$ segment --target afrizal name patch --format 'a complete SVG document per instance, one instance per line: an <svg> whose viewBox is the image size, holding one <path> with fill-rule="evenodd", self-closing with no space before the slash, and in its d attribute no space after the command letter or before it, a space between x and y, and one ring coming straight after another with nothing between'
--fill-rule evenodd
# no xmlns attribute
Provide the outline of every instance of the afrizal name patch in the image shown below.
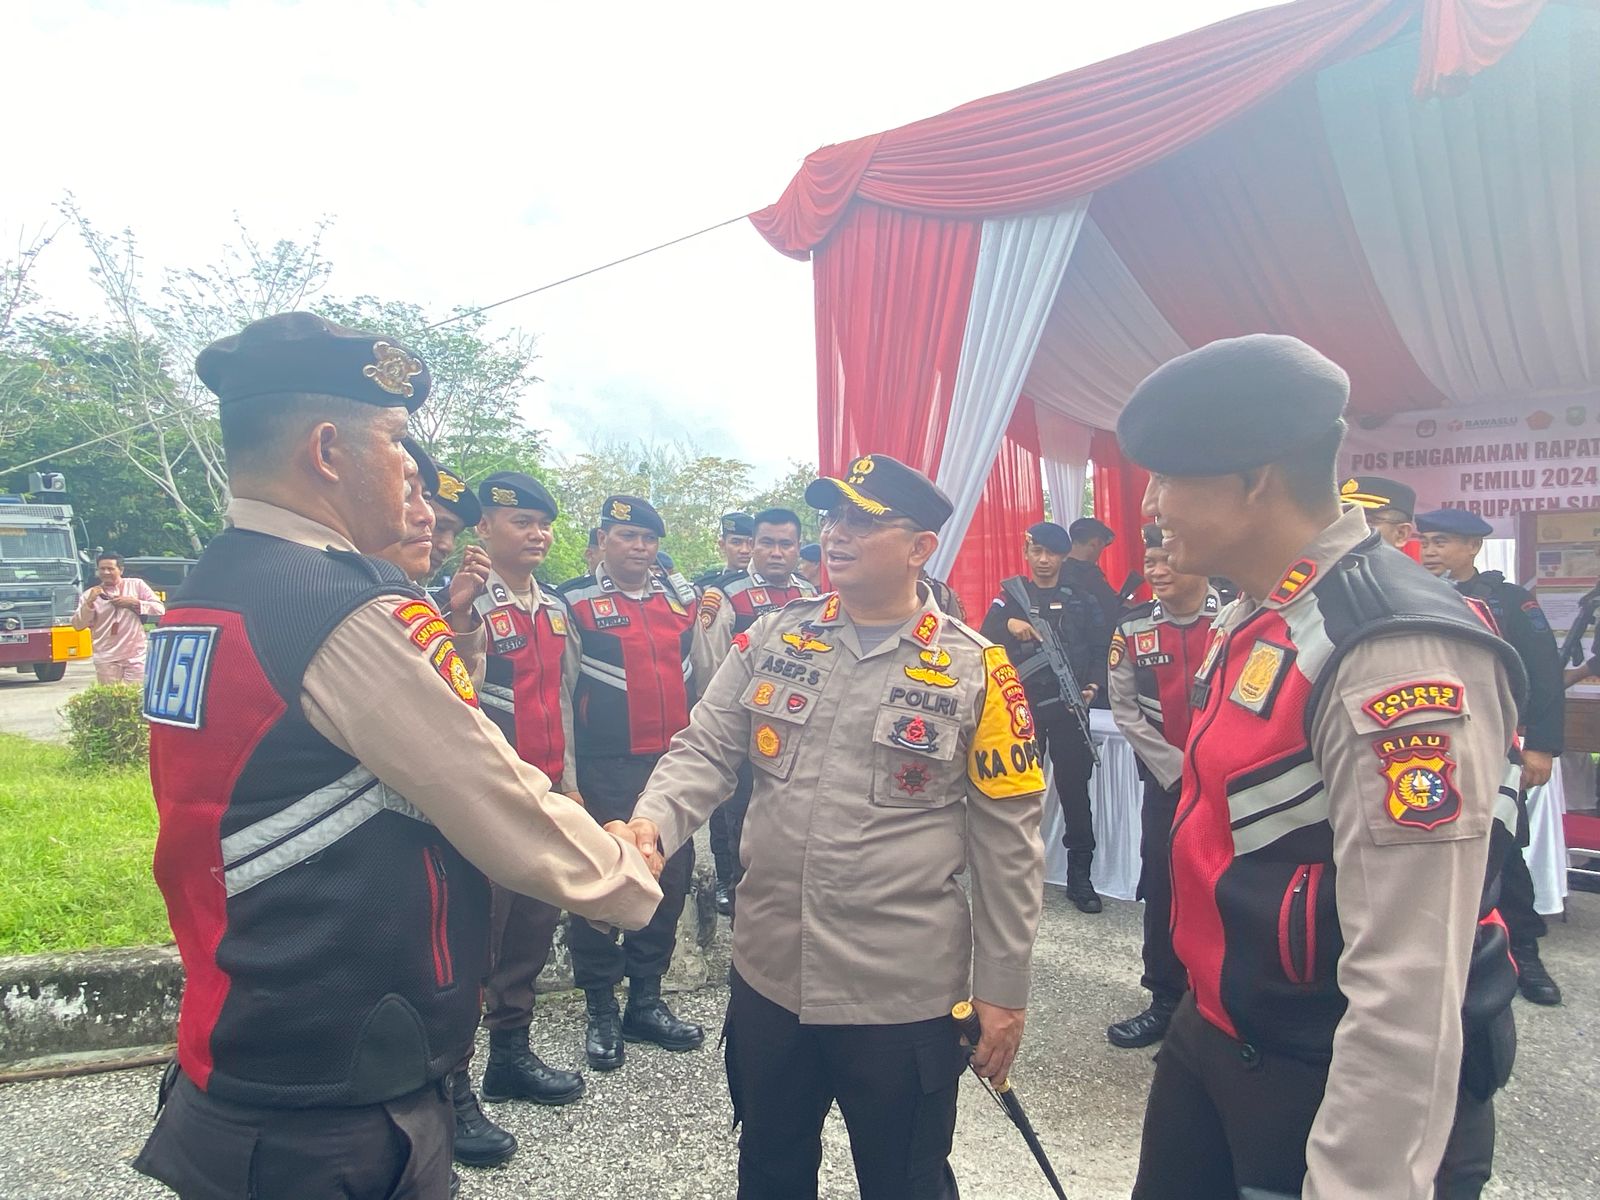
<svg viewBox="0 0 1600 1200"><path fill-rule="evenodd" d="M1460 715L1463 706L1464 692L1458 683L1436 680L1416 680L1382 692L1363 703L1362 709L1384 729L1412 713L1430 712Z"/></svg>

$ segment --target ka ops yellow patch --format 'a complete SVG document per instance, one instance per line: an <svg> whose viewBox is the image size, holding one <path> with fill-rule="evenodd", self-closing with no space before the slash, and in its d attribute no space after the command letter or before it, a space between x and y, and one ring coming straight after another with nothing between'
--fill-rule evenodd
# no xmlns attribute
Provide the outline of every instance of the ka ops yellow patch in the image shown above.
<svg viewBox="0 0 1600 1200"><path fill-rule="evenodd" d="M984 650L985 692L982 710L971 741L968 768L969 780L978 791L991 799L1001 800L1030 795L1043 791L1044 780L1036 742L1031 736L1019 736L1019 728L1031 733L1033 725L1030 713L1024 719L1016 706L1027 704L1020 698L1021 686L1003 648L992 645Z"/></svg>

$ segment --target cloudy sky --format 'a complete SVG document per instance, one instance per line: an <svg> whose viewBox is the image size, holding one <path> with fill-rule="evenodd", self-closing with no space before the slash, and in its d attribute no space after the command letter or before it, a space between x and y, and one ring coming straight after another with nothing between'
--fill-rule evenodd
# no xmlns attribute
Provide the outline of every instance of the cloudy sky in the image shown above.
<svg viewBox="0 0 1600 1200"><path fill-rule="evenodd" d="M332 294L409 299L443 315L454 304L483 304L773 202L809 150L931 114L1258 6L1226 0L853 3L522 4L451 0L235 0L7 0L0 8L0 105L11 131L0 183L0 247L53 222L53 206L69 189L99 226L135 229L153 282L162 267L210 261L238 213L258 238L304 237L321 216L331 216ZM597 436L691 439L707 451L749 458L765 473L816 454L810 268L774 253L745 221L705 237L499 310L496 320L538 334L541 361L526 415L569 454ZM93 303L80 248L60 238L38 276L50 302L81 311Z"/></svg>

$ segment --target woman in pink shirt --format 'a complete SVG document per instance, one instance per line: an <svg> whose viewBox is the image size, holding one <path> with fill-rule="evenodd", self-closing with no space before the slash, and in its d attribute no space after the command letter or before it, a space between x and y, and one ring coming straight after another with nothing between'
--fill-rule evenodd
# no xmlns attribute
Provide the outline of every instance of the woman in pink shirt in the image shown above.
<svg viewBox="0 0 1600 1200"><path fill-rule="evenodd" d="M98 556L96 566L99 583L85 592L71 622L75 628L91 630L92 654L98 683L142 682L145 674L146 644L145 620L161 617L165 607L152 589L141 579L123 577L124 558L118 553L108 552Z"/></svg>

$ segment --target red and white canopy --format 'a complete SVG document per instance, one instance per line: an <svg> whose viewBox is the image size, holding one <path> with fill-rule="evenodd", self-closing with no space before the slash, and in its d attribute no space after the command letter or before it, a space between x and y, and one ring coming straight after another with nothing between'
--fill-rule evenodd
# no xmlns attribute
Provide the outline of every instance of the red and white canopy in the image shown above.
<svg viewBox="0 0 1600 1200"><path fill-rule="evenodd" d="M972 607L1017 565L1018 530L1042 513L1041 475L1060 505L1081 494L1086 459L1097 464L1096 509L1124 534L1104 565L1114 581L1137 562L1137 472L1124 469L1109 430L1133 386L1166 358L1216 338L1260 331L1293 333L1316 345L1351 372L1353 414L1369 427L1409 411L1512 401L1533 404L1600 391L1600 3L1590 0L1305 0L1250 14L898 129L816 151L777 203L752 218L774 247L815 264L821 466L836 471L861 451L889 452L930 472L957 504L937 563Z"/></svg>

